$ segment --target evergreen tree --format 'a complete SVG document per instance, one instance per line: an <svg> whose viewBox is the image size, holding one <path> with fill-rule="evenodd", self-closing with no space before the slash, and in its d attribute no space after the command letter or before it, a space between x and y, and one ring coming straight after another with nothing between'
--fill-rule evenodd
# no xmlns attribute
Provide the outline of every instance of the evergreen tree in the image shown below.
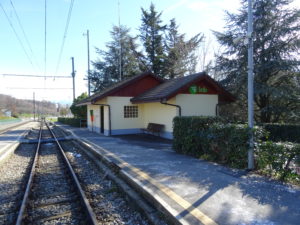
<svg viewBox="0 0 300 225"><path fill-rule="evenodd" d="M300 10L292 9L289 6L290 0L256 0L253 5L254 17L253 31L254 51L254 88L255 116L257 121L262 122L299 121L300 117L300 102L299 69L300 63L299 58L300 36ZM243 0L241 9L238 14L227 13L227 23L224 33L215 32L216 37L224 49L221 55L217 56L216 67L218 74L222 74L223 83L238 97L237 104L235 108L240 115L245 118L247 106L247 47L244 42L237 42L238 38L247 34L247 1Z"/></svg>
<svg viewBox="0 0 300 225"><path fill-rule="evenodd" d="M87 93L83 93L75 99L74 100L70 108L71 111L75 118L79 118L86 119L87 117L87 106L76 106L77 103L88 97Z"/></svg>
<svg viewBox="0 0 300 225"><path fill-rule="evenodd" d="M137 38L132 37L129 33L130 29L124 26L114 26L111 32L112 41L108 42L106 45L107 51L96 49L96 50L100 57L96 62L93 62L94 70L90 72L90 77L92 84L93 88L93 92L100 90L112 85L113 83L118 82L129 77L140 73L143 66L135 55L139 52L136 50L138 46L136 42Z"/></svg>
<svg viewBox="0 0 300 225"><path fill-rule="evenodd" d="M180 34L178 31L178 26L176 23L175 19L172 19L167 29L168 31L165 40L166 57L164 67L165 68L164 73L166 77L170 79L187 74L195 73L196 69L196 66L198 62L196 53L203 38L204 37L200 33L196 35L189 40L185 41L185 34Z"/></svg>
<svg viewBox="0 0 300 225"><path fill-rule="evenodd" d="M147 62L148 66L154 74L158 75L163 77L165 57L163 39L164 41L163 35L166 29L166 25L162 25L161 17L161 13L157 12L153 3L151 3L149 11L142 8L142 24L140 28L139 27L140 34L139 36L142 42L145 49Z"/></svg>

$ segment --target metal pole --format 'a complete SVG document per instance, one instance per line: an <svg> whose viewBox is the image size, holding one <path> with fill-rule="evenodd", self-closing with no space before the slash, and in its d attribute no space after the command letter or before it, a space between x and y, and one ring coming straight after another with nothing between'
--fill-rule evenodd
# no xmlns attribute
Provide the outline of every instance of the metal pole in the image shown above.
<svg viewBox="0 0 300 225"><path fill-rule="evenodd" d="M90 96L90 54L89 39L89 30L87 30L87 46L88 62L88 96Z"/></svg>
<svg viewBox="0 0 300 225"><path fill-rule="evenodd" d="M120 14L120 3L118 0L118 15L119 31L119 48L120 46L119 53L119 78L121 82L122 80L122 50L121 35Z"/></svg>
<svg viewBox="0 0 300 225"><path fill-rule="evenodd" d="M74 57L71 57L72 63L72 72L73 86L73 102L75 99L75 77L74 62Z"/></svg>
<svg viewBox="0 0 300 225"><path fill-rule="evenodd" d="M247 36L248 40L248 125L250 129L249 138L248 162L248 170L250 170L254 169L254 136L253 132L254 122L254 117L253 100L254 96L253 91L253 43L252 35L253 31L253 19L252 4L252 0L248 0L248 32Z"/></svg>
<svg viewBox="0 0 300 225"><path fill-rule="evenodd" d="M34 120L35 122L35 92L33 92L33 108Z"/></svg>

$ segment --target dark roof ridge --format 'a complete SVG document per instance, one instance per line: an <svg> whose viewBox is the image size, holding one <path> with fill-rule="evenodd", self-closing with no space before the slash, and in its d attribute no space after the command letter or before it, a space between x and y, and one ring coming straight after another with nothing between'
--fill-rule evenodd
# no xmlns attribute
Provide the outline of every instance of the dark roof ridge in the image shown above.
<svg viewBox="0 0 300 225"><path fill-rule="evenodd" d="M75 105L80 105L86 102L94 102L111 94L119 90L120 89L125 87L129 85L134 82L139 80L146 76L150 75L161 82L164 82L164 79L156 75L150 71L135 75L119 82L101 91L97 92L85 99L84 99Z"/></svg>
<svg viewBox="0 0 300 225"><path fill-rule="evenodd" d="M196 73L189 75L173 79L167 80L163 83L131 99L132 104L133 103L146 102L157 101L165 99L169 99L171 97L179 91L187 87L198 79L203 78L201 79L205 79L209 82L219 91L223 94L229 99L232 99L233 96L228 92L218 83L205 72L198 72L200 73Z"/></svg>

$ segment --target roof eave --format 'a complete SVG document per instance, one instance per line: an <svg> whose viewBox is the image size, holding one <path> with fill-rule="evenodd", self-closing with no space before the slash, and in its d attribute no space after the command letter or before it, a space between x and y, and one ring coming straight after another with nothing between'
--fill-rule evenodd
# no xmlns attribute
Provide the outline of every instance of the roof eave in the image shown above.
<svg viewBox="0 0 300 225"><path fill-rule="evenodd" d="M150 99L138 100L130 99L131 103L136 104L147 103L156 102L160 102L161 100L161 98L150 98L152 99L148 98Z"/></svg>
<svg viewBox="0 0 300 225"><path fill-rule="evenodd" d="M91 104L91 102L81 102L83 103L79 103L75 105L77 107Z"/></svg>

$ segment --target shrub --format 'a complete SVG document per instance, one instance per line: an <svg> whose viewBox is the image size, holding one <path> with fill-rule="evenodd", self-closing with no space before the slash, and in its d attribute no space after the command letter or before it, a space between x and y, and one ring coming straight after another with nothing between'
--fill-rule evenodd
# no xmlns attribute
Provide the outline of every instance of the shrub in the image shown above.
<svg viewBox="0 0 300 225"><path fill-rule="evenodd" d="M82 119L78 118L72 118L58 117L58 122L59 122L70 125L70 126L79 127L80 127L80 120Z"/></svg>
<svg viewBox="0 0 300 225"><path fill-rule="evenodd" d="M173 121L173 134L174 138L173 143L173 147L175 151L181 153L195 156L197 157L203 154L199 140L199 133L203 130L208 129L211 124L221 121L221 118L215 117L204 117L192 116L190 117L184 116L182 117L175 117Z"/></svg>
<svg viewBox="0 0 300 225"><path fill-rule="evenodd" d="M292 162L297 160L300 155L300 144L293 143L289 142L281 142L277 143L269 141L261 142L258 149L256 153L257 155L257 165L259 169L271 176L274 175L278 177L282 180L287 180L296 177L300 177L300 176L295 173L290 167Z"/></svg>
<svg viewBox="0 0 300 225"><path fill-rule="evenodd" d="M270 133L269 140L277 142L295 142L300 143L300 125L284 124L263 124L262 126Z"/></svg>
<svg viewBox="0 0 300 225"><path fill-rule="evenodd" d="M206 130L204 130L198 135L204 154L210 155L211 160L234 167L239 168L244 168L247 164L248 137L249 130L246 125L227 124L217 123L212 125Z"/></svg>
<svg viewBox="0 0 300 225"><path fill-rule="evenodd" d="M173 146L176 152L177 152L203 158L238 168L245 168L247 165L247 158L249 130L248 125L236 124L225 124L221 118L211 117L176 117L173 122L174 127L173 136L174 134ZM259 138L266 135L262 128L257 127L254 129L255 137Z"/></svg>
<svg viewBox="0 0 300 225"><path fill-rule="evenodd" d="M176 117L173 121L174 128L173 133L174 138L173 143L174 150L179 153L191 155L195 157L228 165L235 168L247 168L247 154L249 146L248 142L250 129L244 124L235 124L225 123L221 118L211 117ZM271 176L275 176L284 181L297 179L300 180L300 175L291 169L292 163L300 164L300 144L288 142L284 142L276 143L268 140L269 132L266 131L263 126L258 126L253 129L255 139L255 166L261 171ZM283 128L287 129L290 125Z"/></svg>

